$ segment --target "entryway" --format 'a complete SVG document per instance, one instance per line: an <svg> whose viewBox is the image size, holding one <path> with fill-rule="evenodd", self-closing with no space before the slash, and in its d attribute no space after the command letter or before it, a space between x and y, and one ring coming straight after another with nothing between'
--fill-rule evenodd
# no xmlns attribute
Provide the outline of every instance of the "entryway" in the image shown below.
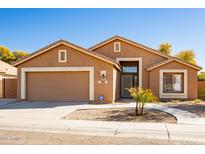
<svg viewBox="0 0 205 154"><path fill-rule="evenodd" d="M139 65L137 61L132 61L126 62L128 61L122 61L124 62L120 62L121 66L122 66L121 79L121 97L125 98L129 98L131 97L129 92L128 89L129 88L133 87L137 88L139 85L139 75L138 71L139 69Z"/></svg>

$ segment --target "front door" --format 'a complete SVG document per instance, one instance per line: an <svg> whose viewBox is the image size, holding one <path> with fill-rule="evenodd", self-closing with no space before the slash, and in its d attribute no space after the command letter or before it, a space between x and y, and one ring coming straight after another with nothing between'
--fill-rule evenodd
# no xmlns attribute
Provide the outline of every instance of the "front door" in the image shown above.
<svg viewBox="0 0 205 154"><path fill-rule="evenodd" d="M129 94L128 88L134 87L133 86L133 75L122 75L121 78L121 96L124 97L130 97L130 92Z"/></svg>
<svg viewBox="0 0 205 154"><path fill-rule="evenodd" d="M131 97L129 92L128 89L129 88L133 87L136 88L138 87L138 66L139 66L138 62L134 61L128 61L130 62L124 61L126 62L120 62L121 66L122 66L121 79L121 97L127 97L127 98Z"/></svg>

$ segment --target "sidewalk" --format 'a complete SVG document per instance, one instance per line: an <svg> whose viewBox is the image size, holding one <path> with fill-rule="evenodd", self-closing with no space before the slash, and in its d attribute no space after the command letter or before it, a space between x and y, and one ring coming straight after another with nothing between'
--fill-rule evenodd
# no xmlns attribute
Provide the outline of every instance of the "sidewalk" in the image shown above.
<svg viewBox="0 0 205 154"><path fill-rule="evenodd" d="M31 103L25 102L27 103L16 103L8 105L1 109L0 116L0 130L10 130L25 131L48 132L61 133L72 134L89 135L100 136L123 137L130 137L154 139L176 140L201 142L205 143L205 122L201 121L198 117L195 117L191 114L180 110L163 107L159 105L151 104L145 106L148 108L152 108L164 110L169 113L174 114L178 118L184 120L188 120L177 124L157 123L145 123L123 122L116 122L94 121L72 120L68 120L62 119L65 115L77 109L96 108L103 108L130 107L135 105L134 103L124 104L90 105L90 104L70 106L66 106L62 104L54 103L54 104L49 102L45 103ZM199 125L195 125L197 124L202 123Z"/></svg>
<svg viewBox="0 0 205 154"><path fill-rule="evenodd" d="M164 106L156 104L146 104L146 108L155 109L157 109L163 111L172 115L176 117L178 125L179 124L192 124L205 125L205 118L202 118L195 114L191 113L190 112L178 109L176 109L169 107Z"/></svg>
<svg viewBox="0 0 205 154"><path fill-rule="evenodd" d="M25 120L24 123L19 123L17 119L11 123L6 122L6 118L5 121L1 120L0 126L0 130L7 130L26 131L43 132L64 133L69 134L92 135L100 136L121 137L131 137L152 139L156 139L175 140L188 141L205 142L205 126L201 125L190 125L176 124L154 123L143 123L121 122L111 122L93 121L71 120L62 120L64 119L48 121L40 120L33 121Z"/></svg>

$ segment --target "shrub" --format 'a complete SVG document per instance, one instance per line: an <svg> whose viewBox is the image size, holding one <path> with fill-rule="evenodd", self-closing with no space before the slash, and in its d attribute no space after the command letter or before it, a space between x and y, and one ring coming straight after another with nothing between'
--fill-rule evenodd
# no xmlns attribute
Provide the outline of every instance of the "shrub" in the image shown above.
<svg viewBox="0 0 205 154"><path fill-rule="evenodd" d="M201 90L199 92L199 98L205 100L205 89Z"/></svg>
<svg viewBox="0 0 205 154"><path fill-rule="evenodd" d="M201 99L195 99L194 102L195 103L197 104L201 102Z"/></svg>
<svg viewBox="0 0 205 154"><path fill-rule="evenodd" d="M198 80L201 81L205 81L205 72L200 72L202 73L198 74Z"/></svg>
<svg viewBox="0 0 205 154"><path fill-rule="evenodd" d="M155 96L154 95L151 90L147 89L149 90L144 90L141 88L132 88L128 89L128 90L135 101L136 103L135 113L137 117L138 115L142 116L144 113L144 107L146 103L156 102L157 101L157 97Z"/></svg>

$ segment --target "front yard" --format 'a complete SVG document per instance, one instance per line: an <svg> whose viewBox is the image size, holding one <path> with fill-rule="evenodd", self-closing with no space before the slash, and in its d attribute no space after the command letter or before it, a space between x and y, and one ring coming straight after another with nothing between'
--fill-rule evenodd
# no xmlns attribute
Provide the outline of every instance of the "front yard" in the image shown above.
<svg viewBox="0 0 205 154"><path fill-rule="evenodd" d="M75 111L69 114L65 117L65 119L76 120L90 120L107 121L111 121L138 122L161 122L172 123L176 123L176 118L171 115L161 111L153 109L145 110L145 112L143 116L135 116L135 113L134 108L108 108L104 109L78 109Z"/></svg>
<svg viewBox="0 0 205 154"><path fill-rule="evenodd" d="M178 103L172 103L164 104L164 105L169 107L172 108L179 109L185 111L187 111L194 114L198 115L200 117L205 118L205 103L203 102L199 103L187 102L180 102Z"/></svg>

